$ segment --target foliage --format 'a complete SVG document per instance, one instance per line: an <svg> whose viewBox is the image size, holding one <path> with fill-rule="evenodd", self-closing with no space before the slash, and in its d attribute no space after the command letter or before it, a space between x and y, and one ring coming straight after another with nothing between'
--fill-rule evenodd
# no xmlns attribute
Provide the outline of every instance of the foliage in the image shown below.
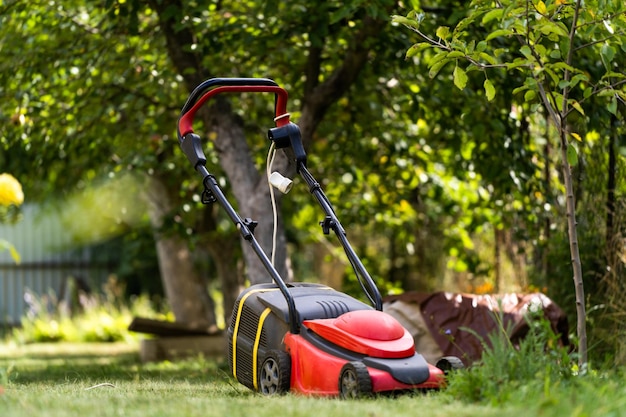
<svg viewBox="0 0 626 417"><path fill-rule="evenodd" d="M154 303L147 295L132 296L126 304L118 286L114 285L103 295L90 295L77 291L73 300L59 300L54 292L38 297L30 293L25 294L29 304L29 311L21 320L21 327L15 328L10 336L10 340L20 344L51 342L114 342L123 341L128 342L138 340L139 335L129 331L128 327L134 317L138 316L172 320L171 314L167 312L159 312Z"/></svg>
<svg viewBox="0 0 626 417"><path fill-rule="evenodd" d="M489 75L498 69L521 73L524 81L510 93L514 96L524 93L517 103L533 112L542 106L548 121L555 127L561 154L569 241L575 288L581 366L587 363L587 347L585 299L576 224L576 204L571 168L579 163L576 141L583 141L578 131L590 123L583 105L593 97L604 98L608 113L618 117L618 103L626 103L626 74L621 72L623 67L615 57L617 48L626 49L626 9L622 1L594 2L580 2L513 0L498 2L487 0L475 0L470 5L466 16L452 26L439 26L433 35L420 28L424 14L418 9L405 16L395 16L395 22L403 24L417 33L422 40L408 50L407 57L411 58L428 49L435 53L428 65L430 78L436 77L447 64L453 64L452 79L457 89L464 90L468 84L468 72L478 70L484 74L484 92L487 100L493 100L497 91Z"/></svg>
<svg viewBox="0 0 626 417"><path fill-rule="evenodd" d="M481 71L484 77L484 92L487 99L492 100L497 92L490 78L490 69L518 70L527 75L522 85L514 90L514 94L523 93L525 102L537 109L540 98L552 117L562 110L567 118L572 111L585 115L581 104L593 95L598 95L607 99L607 108L612 114L617 114L617 103L626 101L626 94L623 89L626 76L620 72L620 63L616 54L618 49L626 50L625 34L624 4L618 1L598 2L586 2L583 9L579 2L549 1L513 1L495 2L488 0L477 0L470 4L467 15L452 28L443 25L438 28L435 36L421 31L420 24L424 17L419 10L409 13L408 17L396 16L395 21L406 25L418 33L423 41L412 46L407 53L407 57L413 57L426 49L433 48L436 54L430 62L430 78L435 77L446 64L454 64L453 76L454 84L462 91L468 84L468 71ZM471 35L475 24L484 28L484 39L477 39ZM589 59L601 63L601 67L592 72L588 71ZM553 122L558 125L565 120L555 117ZM570 132L575 139L580 139L580 135Z"/></svg>
<svg viewBox="0 0 626 417"><path fill-rule="evenodd" d="M490 334L487 340L481 340L484 350L480 361L468 369L453 375L447 392L456 398L471 402L483 402L504 405L523 391L535 397L541 395L544 388L556 383L566 383L578 370L575 360L568 352L568 347L560 346L559 335L555 335L548 320L532 312L525 317L529 325L529 331L516 347L509 338L509 331L502 326L502 317L494 313L494 319L499 325L499 329Z"/></svg>

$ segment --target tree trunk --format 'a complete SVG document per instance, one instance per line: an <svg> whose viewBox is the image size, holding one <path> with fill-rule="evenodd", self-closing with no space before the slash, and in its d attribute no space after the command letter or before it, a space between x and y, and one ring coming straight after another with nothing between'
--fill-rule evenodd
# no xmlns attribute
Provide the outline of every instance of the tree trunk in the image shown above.
<svg viewBox="0 0 626 417"><path fill-rule="evenodd" d="M502 286L502 263L501 248L503 244L503 237L504 231L496 227L494 229L494 268L495 272L494 285L494 291L496 294L499 293Z"/></svg>
<svg viewBox="0 0 626 417"><path fill-rule="evenodd" d="M265 171L259 172L255 166L243 129L244 122L235 116L226 100L218 97L206 117L207 124L216 134L214 145L219 157L220 164L227 176L238 206L238 213L243 219L248 218L259 223L254 230L255 237L266 254L271 259L273 236L273 214L268 183ZM250 244L242 239L242 247L246 268L246 275L251 284L271 282L271 277ZM285 280L289 280L291 275L287 263L286 239L282 220L282 216L278 215L275 267L281 277ZM273 114L268 114L268 127L273 123ZM277 192L276 197L279 203L279 196ZM259 138L258 140L267 140L267 138ZM277 204L277 211L281 206Z"/></svg>
<svg viewBox="0 0 626 417"><path fill-rule="evenodd" d="M222 294L223 317L225 325L228 325L235 303L237 297L242 290L244 283L244 269L241 262L239 261L241 254L239 250L240 244L239 234L237 232L229 233L223 233L218 230L216 219L216 212L222 209L219 207L208 206L205 211L198 229L203 231L198 243L202 248L214 262Z"/></svg>
<svg viewBox="0 0 626 417"><path fill-rule="evenodd" d="M551 166L550 162L551 160L552 148L550 144L550 140L547 140L544 149L544 157L545 165L543 173L543 177L545 189L544 193L548 202L551 197L552 199L551 174ZM548 244L542 246L541 255L541 275L544 279L547 287L549 286L550 281L547 277L550 266L548 262L549 257L548 254ZM545 242L549 242L551 235L551 229L552 225L551 216L546 215L545 217L543 231L544 229L543 237ZM546 137L550 138L549 126L546 126Z"/></svg>
<svg viewBox="0 0 626 417"><path fill-rule="evenodd" d="M211 331L216 329L216 321L213 302L208 293L206 280L199 273L194 264L192 254L188 247L187 240L173 232L163 230L163 226L171 215L174 205L168 193L168 188L158 179L152 176L145 193L149 208L149 214L154 233L160 270L166 296L177 321L195 328Z"/></svg>
<svg viewBox="0 0 626 417"><path fill-rule="evenodd" d="M243 289L243 269L237 260L240 254L236 249L238 243L234 240L227 241L227 239L222 239L215 244L207 246L208 251L215 264L220 283L223 300L222 301L224 323L228 326L229 322L237 297Z"/></svg>
<svg viewBox="0 0 626 417"><path fill-rule="evenodd" d="M611 119L612 133L609 137L608 142L608 164L607 175L606 224L606 232L605 239L606 251L608 258L608 265L612 266L615 257L614 253L615 253L613 242L615 236L614 225L615 211L616 203L615 199L617 162L616 159L616 146L618 133L617 120L617 116L612 116Z"/></svg>
<svg viewBox="0 0 626 417"><path fill-rule="evenodd" d="M577 319L577 329L579 348L579 362L580 371L583 372L588 360L587 349L586 319L585 298L582 269L577 234L574 194L571 167L567 158L567 152L568 144L566 134L566 129L562 127L559 131L560 137L562 165L566 194L566 204L570 251L572 259L573 275L573 279L575 288Z"/></svg>

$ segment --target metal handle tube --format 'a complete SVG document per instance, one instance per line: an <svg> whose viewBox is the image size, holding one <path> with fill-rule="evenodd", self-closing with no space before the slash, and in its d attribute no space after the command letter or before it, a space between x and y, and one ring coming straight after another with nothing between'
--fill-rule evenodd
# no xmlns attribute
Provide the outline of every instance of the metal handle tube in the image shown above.
<svg viewBox="0 0 626 417"><path fill-rule="evenodd" d="M330 202L323 191L320 185L308 170L304 164L300 164L299 171L302 177L309 187L310 193L315 197L325 213L330 219L330 226L339 240L356 274L360 284L369 299L377 310L382 311L382 297L375 283L351 245L346 235L345 230L338 219Z"/></svg>
<svg viewBox="0 0 626 417"><path fill-rule="evenodd" d="M196 169L203 178L204 185L210 190L218 203L222 206L237 228L242 236L251 246L265 267L285 298L287 303L290 323L290 331L294 334L298 334L300 330L300 323L294 300L289 291L284 281L271 262L265 253L249 228L234 209L225 196L214 177L208 171L204 165L198 165Z"/></svg>

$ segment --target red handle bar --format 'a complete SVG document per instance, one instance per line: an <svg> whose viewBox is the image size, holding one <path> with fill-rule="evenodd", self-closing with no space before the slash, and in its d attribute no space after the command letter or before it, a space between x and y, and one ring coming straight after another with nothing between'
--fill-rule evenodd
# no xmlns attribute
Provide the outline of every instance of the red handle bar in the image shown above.
<svg viewBox="0 0 626 417"><path fill-rule="evenodd" d="M287 91L282 88L277 86L261 85L228 85L214 88L201 96L193 106L185 113L180 118L178 124L178 130L181 137L193 132L192 126L196 111L207 101L212 97L220 93L233 92L243 93L244 92L267 92L276 94L275 117L276 126L280 127L289 123L289 114L286 110L288 95Z"/></svg>

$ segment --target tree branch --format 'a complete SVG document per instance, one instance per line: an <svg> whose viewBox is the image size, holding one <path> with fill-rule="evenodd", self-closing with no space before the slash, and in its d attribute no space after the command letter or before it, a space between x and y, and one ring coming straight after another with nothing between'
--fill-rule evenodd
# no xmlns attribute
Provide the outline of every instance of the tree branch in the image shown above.
<svg viewBox="0 0 626 417"><path fill-rule="evenodd" d="M566 65L564 73L564 81L568 82L570 79L570 72L568 68L572 65L574 50L573 46L576 32L576 28L580 11L581 4L581 0L577 0L576 5L574 9L574 14L572 24L570 29L569 38L569 48L566 60ZM568 113L568 98L570 89L567 85L563 89L563 94L562 109L561 113L562 117L566 117Z"/></svg>
<svg viewBox="0 0 626 417"><path fill-rule="evenodd" d="M183 5L181 0L149 0L148 2L151 8L157 12L159 22L159 26L164 33L168 54L177 71L183 76L190 90L194 88L201 83L204 79L208 78L202 71L202 66L198 54L190 51L188 46L195 43L195 35L189 27L179 24L182 20L182 15Z"/></svg>
<svg viewBox="0 0 626 417"><path fill-rule="evenodd" d="M321 64L322 61L321 56L323 49L322 47L312 45L308 50L307 62L305 69L305 77L306 77L304 89L304 96L311 94L314 89L319 85L319 79Z"/></svg>
<svg viewBox="0 0 626 417"><path fill-rule="evenodd" d="M312 139L313 133L332 104L336 102L352 85L367 62L370 50L370 41L378 35L388 23L388 20L377 19L367 16L363 21L363 25L352 39L350 49L346 52L343 62L322 84L318 82L321 61L318 55L322 52L313 50L314 54L309 56L305 73L318 76L314 79L307 79L307 87L311 89L306 91L303 99L302 114L299 123L302 133L303 140L306 146Z"/></svg>
<svg viewBox="0 0 626 417"><path fill-rule="evenodd" d="M581 45L573 49L576 51L595 45L595 44L604 43L609 40L618 36L623 35L626 33L625 31L621 31L601 39Z"/></svg>

